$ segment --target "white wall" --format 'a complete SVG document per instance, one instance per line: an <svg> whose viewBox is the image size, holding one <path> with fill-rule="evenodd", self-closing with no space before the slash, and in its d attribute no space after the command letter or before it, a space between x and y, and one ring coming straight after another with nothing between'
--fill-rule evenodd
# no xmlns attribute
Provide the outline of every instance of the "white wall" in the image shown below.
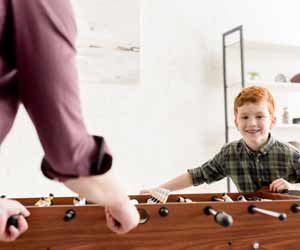
<svg viewBox="0 0 300 250"><path fill-rule="evenodd" d="M102 84L81 82L83 109L89 130L93 133L104 134L115 156L115 166L129 193L137 193L141 188L155 186L172 177L185 171L189 167L198 166L216 153L224 142L224 126L221 40L223 32L243 23L246 36L252 39L300 44L300 35L298 31L297 15L300 5L297 1L289 1L253 0L249 1L229 0L225 1L173 0L141 0L140 16L141 40L141 82L137 84ZM61 185L47 180L40 175L39 166L42 154L38 140L30 122L21 110L13 130L1 147L0 159L1 193L11 196L40 196L52 192L57 196L71 194ZM189 189L185 192L224 192L226 187L225 182L221 181L217 184ZM84 12L94 7L86 1ZM87 14L86 18L96 18Z"/></svg>

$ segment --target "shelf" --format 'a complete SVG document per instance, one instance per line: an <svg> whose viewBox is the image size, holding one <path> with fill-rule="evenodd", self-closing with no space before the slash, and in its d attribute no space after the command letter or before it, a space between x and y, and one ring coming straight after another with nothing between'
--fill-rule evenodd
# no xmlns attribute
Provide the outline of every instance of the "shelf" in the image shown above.
<svg viewBox="0 0 300 250"><path fill-rule="evenodd" d="M270 81L258 80L256 81L246 81L245 84L246 87L249 86L255 85L265 87L272 90L277 89L283 91L300 91L300 83L286 82L278 82ZM241 82L235 82L233 83L228 85L228 87L239 87L241 86Z"/></svg>
<svg viewBox="0 0 300 250"><path fill-rule="evenodd" d="M300 45L289 44L281 44L262 42L258 41L244 40L244 49L254 50L258 50L271 51L278 53L283 53L296 54L300 55ZM237 41L226 45L226 49L227 48L239 49L240 43L241 42Z"/></svg>

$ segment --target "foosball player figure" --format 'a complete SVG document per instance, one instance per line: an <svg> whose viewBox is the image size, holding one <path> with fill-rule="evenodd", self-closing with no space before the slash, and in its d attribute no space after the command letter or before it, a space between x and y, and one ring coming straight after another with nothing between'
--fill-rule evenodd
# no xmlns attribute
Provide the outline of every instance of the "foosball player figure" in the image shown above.
<svg viewBox="0 0 300 250"><path fill-rule="evenodd" d="M186 202L185 201L184 197L178 196L177 198L177 202L182 203Z"/></svg>
<svg viewBox="0 0 300 250"><path fill-rule="evenodd" d="M233 201L229 195L225 193L222 194L222 198L223 198L225 202L233 202Z"/></svg>
<svg viewBox="0 0 300 250"><path fill-rule="evenodd" d="M137 199L130 199L130 202L134 205L138 205L139 203Z"/></svg>
<svg viewBox="0 0 300 250"><path fill-rule="evenodd" d="M85 206L86 204L86 199L84 198L78 197L74 197L73 202L74 205L77 206Z"/></svg>
<svg viewBox="0 0 300 250"><path fill-rule="evenodd" d="M159 202L160 201L153 197L149 197L151 198L147 199L147 204L158 204Z"/></svg>
<svg viewBox="0 0 300 250"><path fill-rule="evenodd" d="M35 206L40 207L46 207L50 206L54 204L53 201L54 196L51 192L48 197L41 197L35 204Z"/></svg>
<svg viewBox="0 0 300 250"><path fill-rule="evenodd" d="M192 203L193 201L191 199L180 196L177 197L177 202L182 203Z"/></svg>
<svg viewBox="0 0 300 250"><path fill-rule="evenodd" d="M247 200L244 195L240 195L237 197L237 201L242 202L247 202Z"/></svg>

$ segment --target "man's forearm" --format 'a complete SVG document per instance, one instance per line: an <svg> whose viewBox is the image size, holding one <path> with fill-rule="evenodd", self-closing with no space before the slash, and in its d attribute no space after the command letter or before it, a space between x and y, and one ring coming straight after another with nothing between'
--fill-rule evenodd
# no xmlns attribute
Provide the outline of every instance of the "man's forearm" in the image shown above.
<svg viewBox="0 0 300 250"><path fill-rule="evenodd" d="M92 202L99 204L103 206L110 206L115 207L129 201L129 197L125 194L124 189L120 184L119 179L118 181L111 169L106 174L94 176L86 177L80 177L75 179L71 179L64 182L64 185L81 196Z"/></svg>

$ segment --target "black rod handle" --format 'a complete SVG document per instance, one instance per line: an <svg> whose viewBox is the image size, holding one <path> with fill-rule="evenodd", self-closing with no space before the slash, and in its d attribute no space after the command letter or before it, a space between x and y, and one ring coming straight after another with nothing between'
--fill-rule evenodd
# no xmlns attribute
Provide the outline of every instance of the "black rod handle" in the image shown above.
<svg viewBox="0 0 300 250"><path fill-rule="evenodd" d="M296 213L300 212L300 206L297 204L293 204L291 207L291 211L295 213Z"/></svg>
<svg viewBox="0 0 300 250"><path fill-rule="evenodd" d="M6 227L8 227L12 225L13 226L17 228L18 228L18 219L20 215L12 215L14 216L10 216L7 221Z"/></svg>
<svg viewBox="0 0 300 250"><path fill-rule="evenodd" d="M227 227L232 225L233 224L233 220L232 216L222 211L221 212L217 212L217 211L208 206L209 207L205 207L204 212L207 215L213 215L216 223L224 227Z"/></svg>
<svg viewBox="0 0 300 250"><path fill-rule="evenodd" d="M248 207L248 209L249 213L253 214L255 213L259 213L273 217L278 219L282 221L286 219L287 217L288 216L284 213L280 213L272 211L259 208L255 207L257 206L252 205Z"/></svg>
<svg viewBox="0 0 300 250"><path fill-rule="evenodd" d="M76 213L75 210L71 209L70 209L66 211L64 215L64 221L68 222L68 221L72 220L76 217Z"/></svg>

